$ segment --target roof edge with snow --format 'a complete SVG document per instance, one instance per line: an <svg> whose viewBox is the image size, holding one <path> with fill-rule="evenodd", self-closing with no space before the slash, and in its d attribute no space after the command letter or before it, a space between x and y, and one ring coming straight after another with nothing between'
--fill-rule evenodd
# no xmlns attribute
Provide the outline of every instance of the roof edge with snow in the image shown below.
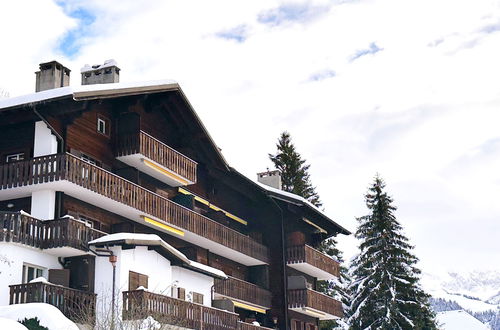
<svg viewBox="0 0 500 330"><path fill-rule="evenodd" d="M156 234L121 233L116 233L103 236L89 242L89 246L97 246L95 247L108 246L126 245L135 246L141 246L156 247L166 252L174 257L179 261L180 261L183 267L214 277L223 279L227 279L227 275L222 271L212 267L198 263L189 259L182 253L163 240Z"/></svg>

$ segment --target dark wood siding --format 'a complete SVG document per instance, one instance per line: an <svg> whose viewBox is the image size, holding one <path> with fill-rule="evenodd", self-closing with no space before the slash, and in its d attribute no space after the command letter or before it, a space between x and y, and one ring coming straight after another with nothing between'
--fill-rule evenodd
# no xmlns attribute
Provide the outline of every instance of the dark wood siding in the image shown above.
<svg viewBox="0 0 500 330"><path fill-rule="evenodd" d="M77 150L97 160L103 164L105 168L111 168L114 158L114 153L112 147L112 136L108 136L97 132L97 121L98 115L111 119L112 115L110 110L103 108L99 108L101 109L85 112L79 117L74 120L74 122L67 127L66 138L66 151ZM111 124L110 130L113 131L112 119L110 120Z"/></svg>

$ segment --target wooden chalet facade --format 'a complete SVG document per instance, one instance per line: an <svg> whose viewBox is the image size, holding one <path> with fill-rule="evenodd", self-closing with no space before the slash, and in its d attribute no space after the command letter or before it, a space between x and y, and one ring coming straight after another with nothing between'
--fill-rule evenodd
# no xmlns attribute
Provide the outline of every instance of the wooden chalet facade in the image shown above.
<svg viewBox="0 0 500 330"><path fill-rule="evenodd" d="M54 304L69 317L76 318L76 305L94 306L99 298L100 257L90 252L90 242L110 234L124 233L157 235L165 243L199 266L195 271L203 273L204 266L224 272L226 277L214 277L212 290L204 294L179 287L165 292L141 291L162 269L151 269L141 274L131 270L127 278L128 287L120 293L122 316L126 320L134 306L154 306L152 312L187 320L186 327L210 329L258 329L263 327L285 329L317 329L319 320L342 316L341 303L316 291L318 280L332 279L339 275L339 263L315 249L328 236L350 233L299 197L251 181L228 165L177 83L170 81L139 84L120 83L76 86L51 89L37 86L38 92L32 95L0 101L0 252L17 253L15 249L30 249L25 253L37 253L10 272L19 271L18 283L1 279L0 305L40 301ZM130 248L140 251L159 250L146 244L122 243L120 247L123 256ZM57 62L41 64L41 71L62 68L62 72L69 75L69 71ZM40 276L46 277L49 283L29 281ZM111 248L109 244L101 243L100 248ZM172 268L180 261L171 259ZM260 323L260 327L249 323L255 320ZM60 297L56 302L46 297Z"/></svg>

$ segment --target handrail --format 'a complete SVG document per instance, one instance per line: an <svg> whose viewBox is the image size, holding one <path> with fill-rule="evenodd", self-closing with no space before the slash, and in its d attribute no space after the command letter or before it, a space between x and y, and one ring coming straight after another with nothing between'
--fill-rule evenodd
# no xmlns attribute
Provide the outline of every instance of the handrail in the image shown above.
<svg viewBox="0 0 500 330"><path fill-rule="evenodd" d="M338 261L315 249L308 245L298 245L294 246L287 247L287 264L302 263L307 263L337 277L339 276L339 265Z"/></svg>
<svg viewBox="0 0 500 330"><path fill-rule="evenodd" d="M248 236L187 208L102 168L84 161L71 154L54 154L0 166L0 189L6 189L14 187L25 186L55 181L66 180L116 201L125 204L153 217L211 240L227 247L265 262L269 259L267 247L259 243Z"/></svg>
<svg viewBox="0 0 500 330"><path fill-rule="evenodd" d="M257 285L229 276L228 279L215 279L214 286L214 291L219 294L224 296L233 298L244 301L267 308L271 307L271 295L270 291L262 288Z"/></svg>
<svg viewBox="0 0 500 330"><path fill-rule="evenodd" d="M94 323L96 294L49 283L37 282L35 283L30 283L14 285L10 285L10 304L34 303L35 302L47 303L57 307L66 316L72 320L79 323Z"/></svg>
<svg viewBox="0 0 500 330"><path fill-rule="evenodd" d="M236 329L238 320L238 314L178 299L163 295L141 290L123 291L123 319L127 320L142 319L147 316L151 316L160 323L164 323L186 328L199 329L206 329L221 330Z"/></svg>
<svg viewBox="0 0 500 330"><path fill-rule="evenodd" d="M61 247L71 247L85 251L87 251L87 242L106 235L106 233L96 230L85 225L85 223L69 218L65 218L43 221L27 215L16 212L0 212L0 241L13 242L19 243L38 248L45 249Z"/></svg>
<svg viewBox="0 0 500 330"><path fill-rule="evenodd" d="M191 182L196 182L197 176L197 162L176 150L154 137L139 129L137 132L118 136L117 141L116 156L126 156L138 153L151 160L180 175Z"/></svg>
<svg viewBox="0 0 500 330"><path fill-rule="evenodd" d="M288 302L289 308L299 308L308 307L335 316L342 317L343 315L342 303L339 301L331 297L316 291L309 289L288 289Z"/></svg>

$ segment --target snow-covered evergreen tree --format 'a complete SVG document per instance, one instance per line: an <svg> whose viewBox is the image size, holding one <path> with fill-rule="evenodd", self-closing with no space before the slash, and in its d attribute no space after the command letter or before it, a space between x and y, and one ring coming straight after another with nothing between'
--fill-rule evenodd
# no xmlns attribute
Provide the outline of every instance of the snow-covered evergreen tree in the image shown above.
<svg viewBox="0 0 500 330"><path fill-rule="evenodd" d="M310 165L306 165L306 162L296 150L291 140L289 132L283 132L278 141L276 154L269 154L270 159L274 164L276 169L280 170L282 179L282 189L305 198L318 208L322 206L320 198L310 180L310 176L308 172ZM340 270L340 279L333 281L318 281L317 290L335 298L344 303L344 311L349 301L349 295L347 294L348 278L348 272L346 268L342 266ZM343 260L342 253L337 248L337 243L334 237L330 237L322 242L318 249L324 253L336 259L342 264ZM346 324L345 320L321 322L321 329L346 329Z"/></svg>
<svg viewBox="0 0 500 330"><path fill-rule="evenodd" d="M310 165L307 165L306 162L296 150L291 140L290 134L287 132L283 132L280 137L277 146L277 154L268 154L276 169L280 170L282 181L282 190L301 196L308 200L314 205L318 207L322 206L319 196L315 190L315 187L311 184L310 177L308 172Z"/></svg>
<svg viewBox="0 0 500 330"><path fill-rule="evenodd" d="M351 308L349 322L351 329L382 329L386 330L409 329L437 329L435 316L429 305L429 296L421 288L419 282L420 270L414 266L418 260L410 251L414 248L408 242L408 238L404 236L402 227L394 215L395 207L392 199L384 190L385 184L381 178L377 175L366 196L366 205L370 211L368 215L358 218L359 227L355 235L360 241L360 253L353 261L351 270L352 282L350 289L352 293Z"/></svg>

